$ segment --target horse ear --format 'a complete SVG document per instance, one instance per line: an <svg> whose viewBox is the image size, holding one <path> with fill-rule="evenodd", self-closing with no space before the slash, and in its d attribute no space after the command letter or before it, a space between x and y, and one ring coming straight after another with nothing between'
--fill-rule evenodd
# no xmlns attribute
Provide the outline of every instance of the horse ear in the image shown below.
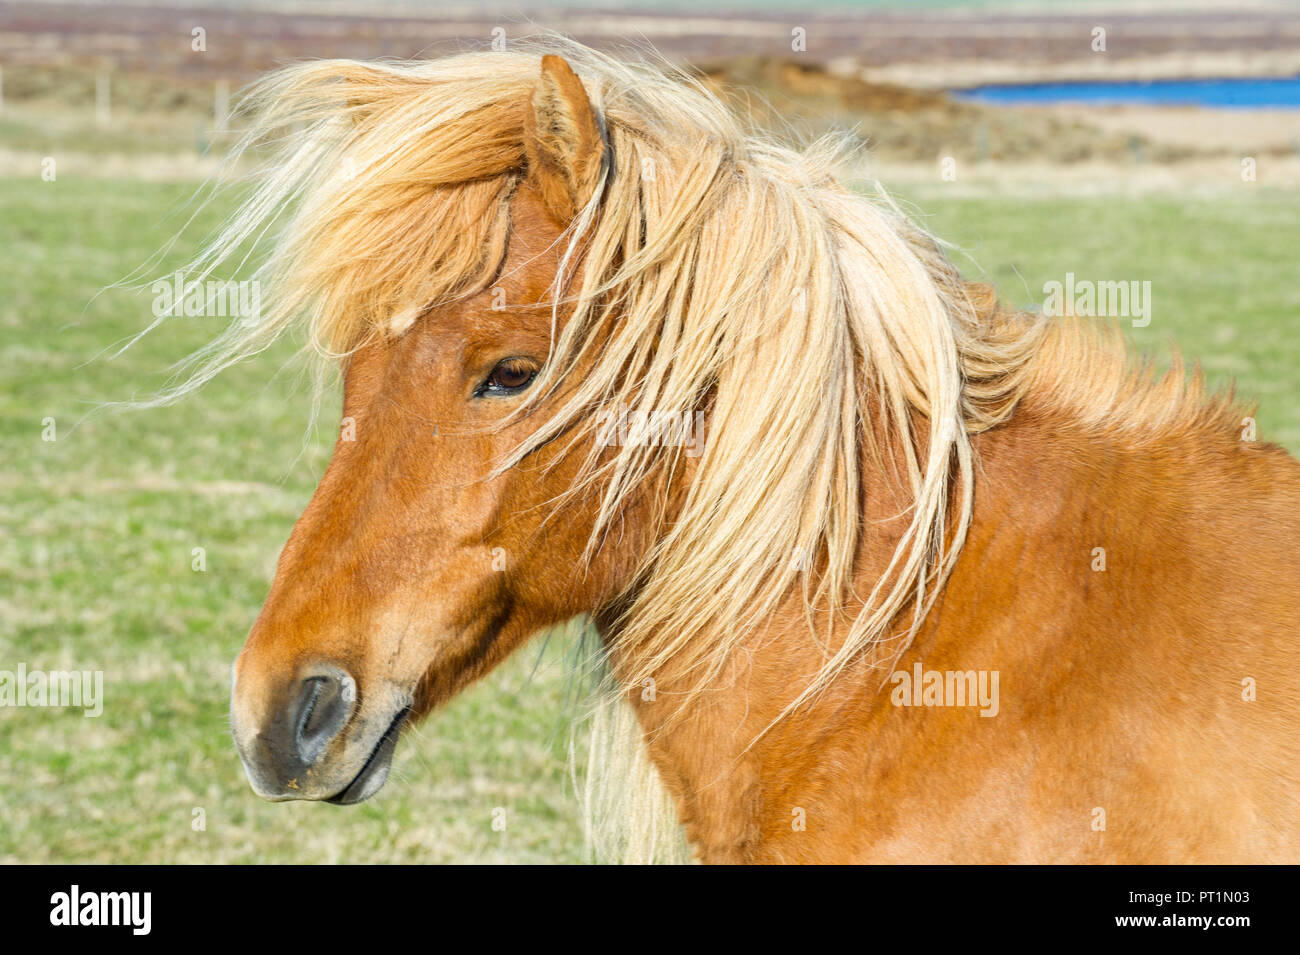
<svg viewBox="0 0 1300 955"><path fill-rule="evenodd" d="M581 81L567 62L559 56L546 55L542 58L540 76L532 94L531 107L525 110L524 143L530 180L553 215L566 224L574 219L599 187L606 148L599 118L591 105Z"/></svg>

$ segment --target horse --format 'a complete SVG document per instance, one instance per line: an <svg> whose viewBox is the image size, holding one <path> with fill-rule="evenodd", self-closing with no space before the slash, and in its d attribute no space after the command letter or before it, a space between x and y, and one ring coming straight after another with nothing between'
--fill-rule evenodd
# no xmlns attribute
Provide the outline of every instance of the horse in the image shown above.
<svg viewBox="0 0 1300 955"><path fill-rule="evenodd" d="M266 799L360 803L384 786L399 736L544 629L590 619L602 664L583 799L599 859L720 863L1188 863L1300 861L1300 580L1292 554L1300 533L1300 465L1281 448L1255 439L1251 411L1176 360L1163 375L1135 360L1113 325L1015 310L956 270L943 246L884 193L845 186L839 140L791 147L752 127L694 75L553 39L417 62L320 61L287 66L255 85L242 155L264 151L266 172L192 271L204 275L251 243L259 250L264 306L197 352L174 398L293 330L343 384L341 427L331 461L282 551L267 600L233 666L231 729L252 790Z"/></svg>

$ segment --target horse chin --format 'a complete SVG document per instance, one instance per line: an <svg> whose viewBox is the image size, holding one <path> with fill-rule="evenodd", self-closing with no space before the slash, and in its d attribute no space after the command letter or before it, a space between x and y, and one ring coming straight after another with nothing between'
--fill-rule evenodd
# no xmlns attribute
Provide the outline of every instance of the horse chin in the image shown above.
<svg viewBox="0 0 1300 955"><path fill-rule="evenodd" d="M388 728L378 739L374 748L360 770L348 785L332 796L325 798L325 802L336 805L351 805L365 801L381 789L389 776L393 756L401 731L411 712L411 706L406 706L399 711Z"/></svg>

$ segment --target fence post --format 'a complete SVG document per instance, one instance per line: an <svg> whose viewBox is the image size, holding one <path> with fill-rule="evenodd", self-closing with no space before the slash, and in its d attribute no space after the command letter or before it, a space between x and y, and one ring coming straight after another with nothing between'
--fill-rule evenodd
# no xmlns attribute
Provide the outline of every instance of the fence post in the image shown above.
<svg viewBox="0 0 1300 955"><path fill-rule="evenodd" d="M111 114L110 109L110 77L108 71L102 71L96 74L96 123L101 127L107 127L110 123Z"/></svg>
<svg viewBox="0 0 1300 955"><path fill-rule="evenodd" d="M219 134L226 132L229 120L229 111L230 89L228 79L217 79L214 85L214 120L215 132Z"/></svg>

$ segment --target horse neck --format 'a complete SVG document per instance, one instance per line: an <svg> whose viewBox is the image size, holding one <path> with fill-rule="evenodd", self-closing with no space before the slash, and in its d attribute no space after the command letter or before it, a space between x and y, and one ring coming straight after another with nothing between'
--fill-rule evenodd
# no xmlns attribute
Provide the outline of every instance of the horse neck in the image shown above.
<svg viewBox="0 0 1300 955"><path fill-rule="evenodd" d="M809 629L801 592L792 592L773 614L747 634L717 680L682 708L678 705L692 684L687 674L659 673L653 695L634 691L629 697L644 731L649 754L674 801L689 839L706 861L752 861L789 833L790 812L811 800L866 799L873 785L867 766L889 766L894 748L905 745L891 716L889 674L923 661L928 669L970 668L1007 635L999 629L1006 615L989 614L998 587L1011 586L1000 574L1037 557L1031 551L1043 540L1044 558L1057 559L1062 547L1073 549L1085 569L1091 545L1082 529L1078 540L1062 541L1062 528L1083 527L1090 507L1089 486L1112 487L1121 474L1133 475L1134 459L1099 438L1082 434L1060 415L1025 414L974 440L978 458L975 515L962 557L931 612L910 643L880 643L851 664L824 693L786 717L783 709L813 680L827 656L844 638L856 605L819 641ZM879 478L880 463L864 459L863 536L854 566L855 592L868 595L887 568L902 529L906 495ZM847 792L837 780L846 764L863 768L857 788ZM847 804L834 812L847 821L863 809ZM862 826L845 837L866 838Z"/></svg>
<svg viewBox="0 0 1300 955"><path fill-rule="evenodd" d="M810 632L801 592L797 589L747 635L709 687L695 695L696 675L664 669L655 673L653 693L636 686L629 696L641 725L652 761L677 806L689 840L712 861L741 861L758 836L751 829L760 782L759 765L781 764L794 773L814 751L806 743L833 726L838 710L871 706L886 672L890 648L878 648L851 666L819 700L773 725L795 694L811 683L825 659L819 640L825 640L830 651L846 636L847 619L829 631ZM859 500L864 527L869 529L857 550L853 574L857 593L866 594L884 572L905 529L908 497L898 481L872 477ZM618 620L635 598L635 593L592 614L618 673L620 652ZM899 476L907 473L901 451L884 461L884 470ZM874 476L883 466L863 449L862 474ZM875 434L877 448L889 448L885 434ZM849 606L848 613L855 614L861 606Z"/></svg>

